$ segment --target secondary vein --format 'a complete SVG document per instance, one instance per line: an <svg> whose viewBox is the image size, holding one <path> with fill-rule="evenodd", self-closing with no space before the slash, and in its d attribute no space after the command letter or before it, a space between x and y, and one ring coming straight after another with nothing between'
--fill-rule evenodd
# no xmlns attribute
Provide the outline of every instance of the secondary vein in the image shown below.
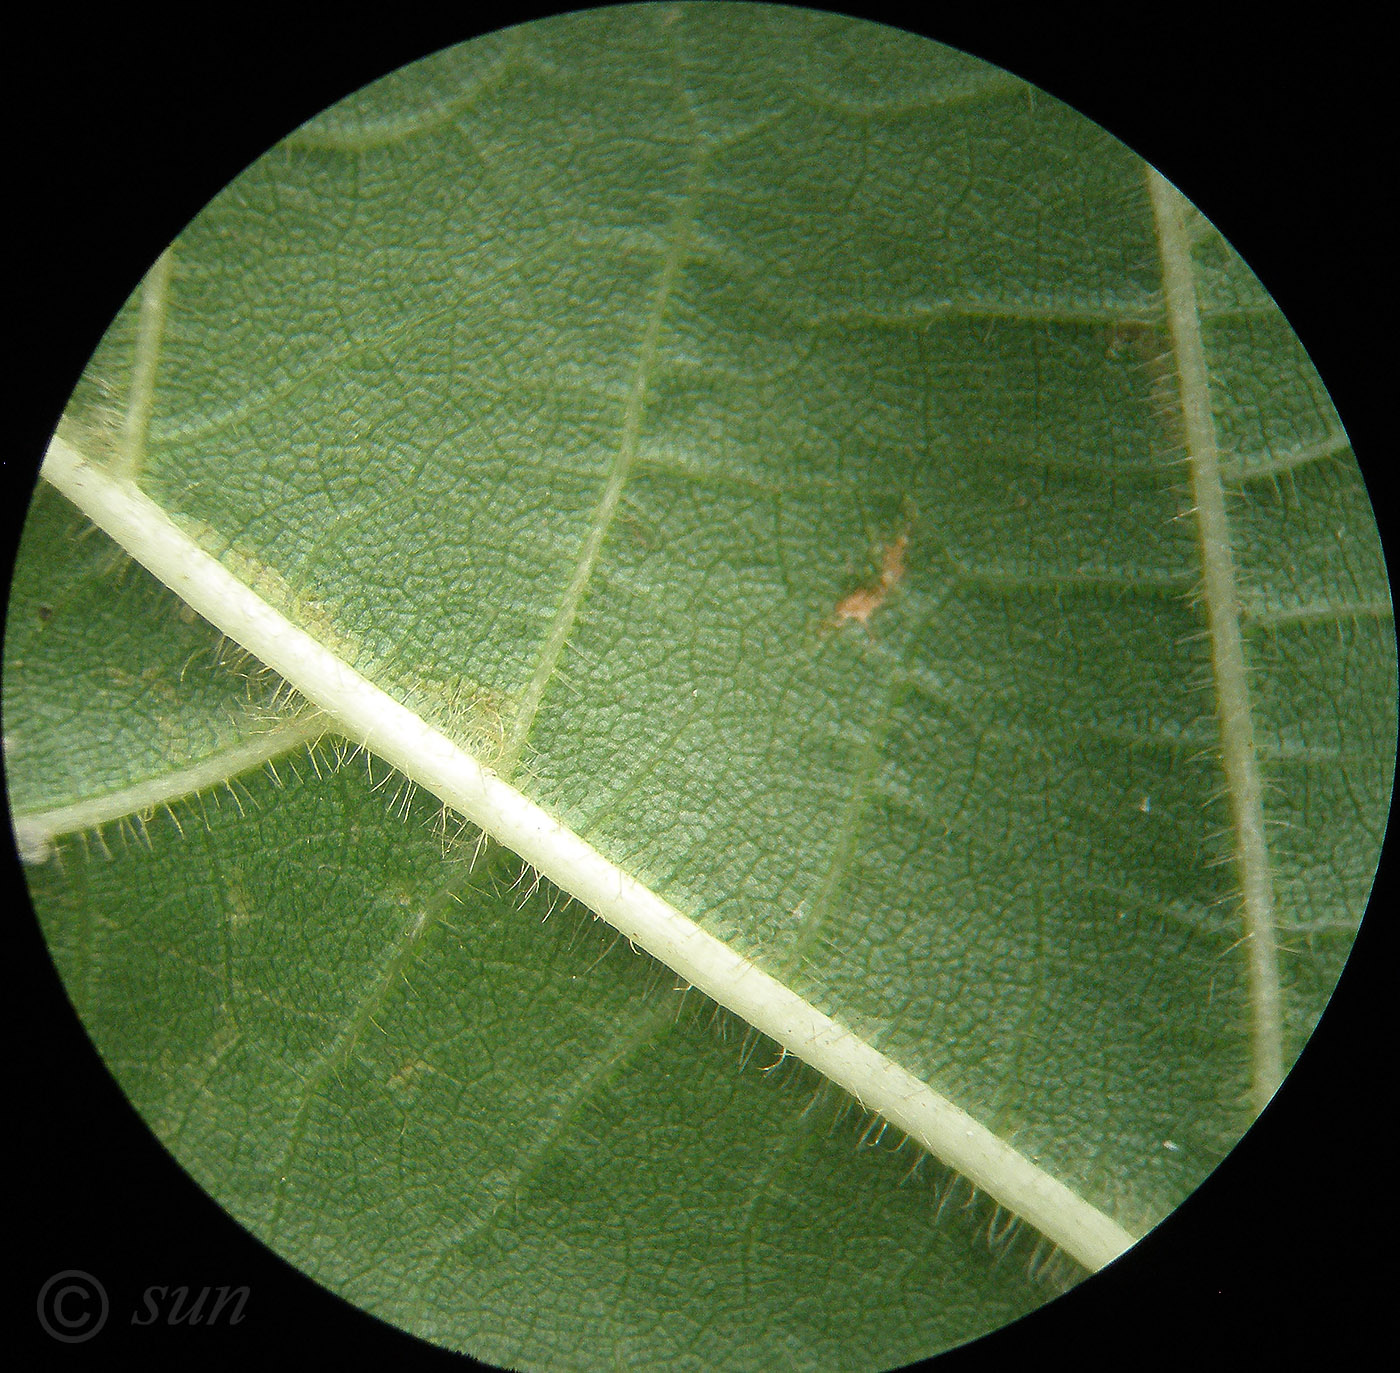
<svg viewBox="0 0 1400 1373"><path fill-rule="evenodd" d="M896 674L887 684L877 715L859 752L853 772L850 792L836 824L830 860L790 948L782 960L781 971L796 970L819 936L832 903L857 851L861 822L870 797L871 786L884 760L884 750L894 716L908 687L906 679Z"/></svg>
<svg viewBox="0 0 1400 1373"><path fill-rule="evenodd" d="M497 767L508 776L518 761L548 685L556 669L596 565L635 460L644 417L647 391L655 364L661 331L671 294L691 246L691 225L699 178L708 150L699 142L668 227L666 247L625 402L620 442L569 582L546 635L534 671L510 727Z"/></svg>
<svg viewBox="0 0 1400 1373"><path fill-rule="evenodd" d="M1211 650L1222 766L1225 777L1247 952L1251 1010L1252 1070L1251 1101L1257 1115L1282 1081L1282 1021L1272 873L1265 830L1262 784L1257 757L1241 625L1241 610L1211 397L1211 386L1201 330L1189 235L1183 218L1189 202L1154 169L1147 172L1162 265L1164 301L1176 363L1181 411L1202 566L1201 588Z"/></svg>
<svg viewBox="0 0 1400 1373"><path fill-rule="evenodd" d="M1128 1231L945 1097L673 907L500 777L289 620L202 548L141 490L88 462L64 440L54 438L41 474L194 610L282 676L348 737L371 750L471 821L695 987L822 1073L1036 1228L1090 1269L1109 1263L1135 1241Z"/></svg>
<svg viewBox="0 0 1400 1373"><path fill-rule="evenodd" d="M141 818L230 781L241 774L270 763L285 754L315 742L326 730L327 722L318 715L299 717L185 766L99 796L42 811L23 812L13 816L13 826L19 853L25 862L42 862L48 855L53 840L63 835L92 829L132 817Z"/></svg>
<svg viewBox="0 0 1400 1373"><path fill-rule="evenodd" d="M146 276L141 289L133 370L122 427L117 470L121 475L135 480L144 458L154 399L156 377L166 320L173 255L173 248L167 248L157 259Z"/></svg>

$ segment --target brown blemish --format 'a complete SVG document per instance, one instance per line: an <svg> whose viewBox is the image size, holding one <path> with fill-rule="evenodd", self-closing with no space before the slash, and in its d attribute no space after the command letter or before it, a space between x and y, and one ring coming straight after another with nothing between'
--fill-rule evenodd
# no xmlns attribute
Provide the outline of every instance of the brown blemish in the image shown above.
<svg viewBox="0 0 1400 1373"><path fill-rule="evenodd" d="M891 591L905 576L908 532L904 531L884 547L881 558L881 568L878 579L851 592L838 603L828 623L831 628L837 628L849 622L857 622L868 630L871 617L886 601Z"/></svg>

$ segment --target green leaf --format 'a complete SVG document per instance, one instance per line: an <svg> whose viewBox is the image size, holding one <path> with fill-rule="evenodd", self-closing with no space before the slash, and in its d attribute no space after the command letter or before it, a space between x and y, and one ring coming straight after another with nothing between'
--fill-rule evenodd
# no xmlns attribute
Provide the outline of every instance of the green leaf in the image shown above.
<svg viewBox="0 0 1400 1373"><path fill-rule="evenodd" d="M945 1100L1075 1208L1139 1237L1171 1211L1230 1151L1314 1027L1347 954L1376 869L1396 736L1395 641L1380 540L1345 433L1295 336L1219 233L1102 129L1001 72L919 38L826 14L733 4L592 11L509 30L405 68L305 126L238 179L182 235L111 329L72 400L28 522L11 595L4 681L9 792L36 908L70 995L125 1092L188 1171L249 1229L337 1293L413 1332L490 1360L533 1368L871 1368L913 1360L1001 1325L1082 1277L1058 1200L1036 1224L1001 1161L974 1192L958 1140L927 1125ZM719 963L710 1001L575 900L584 879L555 852L577 837L619 878L615 922L649 901ZM461 817L505 822L516 797L560 822L528 865ZM805 1008L780 1045L751 1029L782 995ZM845 1026L856 1068L828 1067L814 1027ZM919 1085L906 1140L880 1064ZM469 798L441 779L467 754L493 770Z"/></svg>

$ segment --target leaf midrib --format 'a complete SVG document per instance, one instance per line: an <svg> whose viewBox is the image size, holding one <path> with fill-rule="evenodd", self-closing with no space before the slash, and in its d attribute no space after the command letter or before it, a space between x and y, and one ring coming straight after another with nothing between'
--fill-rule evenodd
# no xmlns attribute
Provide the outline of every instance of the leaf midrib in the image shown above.
<svg viewBox="0 0 1400 1373"><path fill-rule="evenodd" d="M1109 1262L1135 1241L1127 1231L922 1081L675 909L446 737L365 678L285 617L198 545L140 490L90 464L62 438L53 440L42 474L169 588L234 641L275 670L344 732L464 815L688 982L831 1079L1092 1269Z"/></svg>

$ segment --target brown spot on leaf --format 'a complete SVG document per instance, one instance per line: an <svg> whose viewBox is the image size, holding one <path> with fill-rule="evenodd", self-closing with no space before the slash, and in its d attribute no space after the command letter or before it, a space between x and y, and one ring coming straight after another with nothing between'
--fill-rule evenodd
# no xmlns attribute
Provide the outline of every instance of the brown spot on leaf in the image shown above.
<svg viewBox="0 0 1400 1373"><path fill-rule="evenodd" d="M905 576L908 531L900 534L885 547L881 556L881 571L876 580L851 592L838 603L833 612L830 623L833 628L851 622L856 622L867 628L872 615L885 603L891 591Z"/></svg>

